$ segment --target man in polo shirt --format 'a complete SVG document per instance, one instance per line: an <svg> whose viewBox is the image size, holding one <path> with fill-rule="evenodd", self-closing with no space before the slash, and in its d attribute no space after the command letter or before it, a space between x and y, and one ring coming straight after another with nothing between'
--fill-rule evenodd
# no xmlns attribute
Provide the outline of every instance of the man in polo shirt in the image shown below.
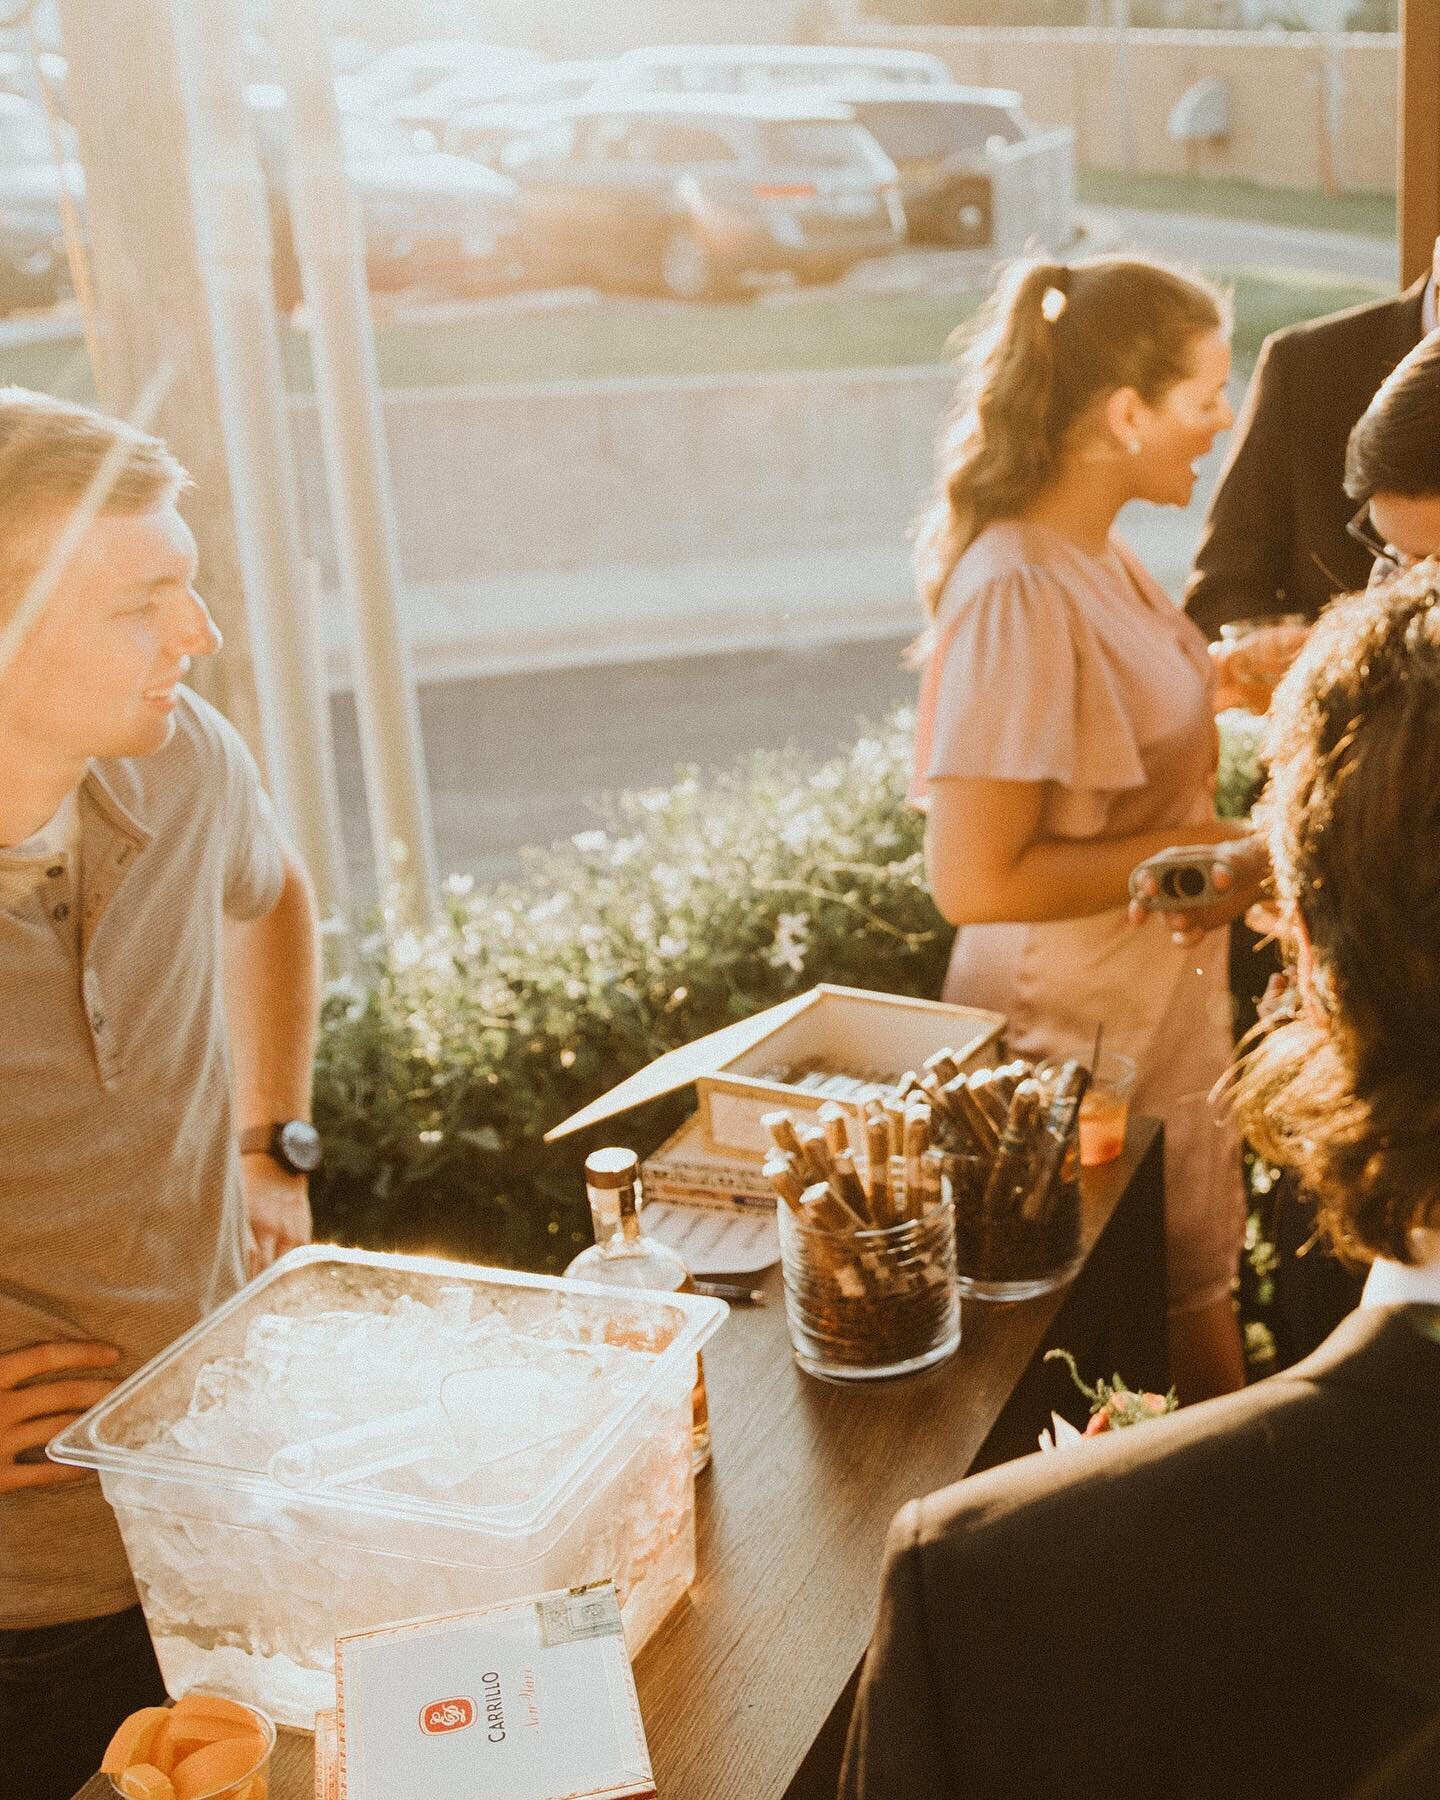
<svg viewBox="0 0 1440 1800"><path fill-rule="evenodd" d="M10 1800L68 1797L94 1769L109 1733L124 1714L163 1695L116 1524L92 1475L45 1462L43 1446L55 1433L311 1229L304 1169L318 1149L308 1119L318 987L315 911L307 878L279 833L247 749L221 716L181 684L193 658L218 651L221 639L195 589L196 545L176 506L187 477L159 441L87 410L12 389L0 391L0 1657L0 1785ZM37 619L28 619L58 547L66 552Z"/></svg>

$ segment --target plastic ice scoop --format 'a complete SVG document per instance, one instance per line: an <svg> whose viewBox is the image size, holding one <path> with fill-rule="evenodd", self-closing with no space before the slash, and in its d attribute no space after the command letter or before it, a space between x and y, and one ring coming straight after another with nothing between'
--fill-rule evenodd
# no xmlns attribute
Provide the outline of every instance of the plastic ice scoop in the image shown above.
<svg viewBox="0 0 1440 1800"><path fill-rule="evenodd" d="M484 1467L545 1446L574 1431L574 1413L555 1422L559 1403L568 1396L566 1386L546 1371L524 1366L505 1366L456 1371L445 1378L435 1401L280 1448L271 1457L268 1474L281 1486L302 1490L350 1485L399 1468L428 1464L441 1481L465 1479Z"/></svg>

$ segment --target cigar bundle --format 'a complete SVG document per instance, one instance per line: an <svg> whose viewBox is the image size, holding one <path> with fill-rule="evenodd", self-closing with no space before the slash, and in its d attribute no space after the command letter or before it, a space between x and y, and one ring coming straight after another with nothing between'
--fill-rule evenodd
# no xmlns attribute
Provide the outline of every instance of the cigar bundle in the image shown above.
<svg viewBox="0 0 1440 1800"><path fill-rule="evenodd" d="M932 1107L918 1092L903 1100L872 1101L864 1109L862 1146L851 1144L845 1109L833 1104L821 1108L817 1126L800 1123L787 1111L768 1114L765 1121L774 1147L764 1169L782 1203L781 1212L802 1229L781 1228L789 1316L798 1347L807 1346L813 1362L832 1368L882 1369L924 1356L957 1329L953 1214L941 1204L943 1154L931 1143Z"/></svg>
<svg viewBox="0 0 1440 1800"><path fill-rule="evenodd" d="M929 1059L916 1084L931 1102L945 1171L953 1188L957 1227L957 1251L962 1277L998 1282L1029 1280L1068 1264L1078 1250L1079 1192L1076 1174L1078 1119L1090 1073L1078 1061L1068 1061L1042 1078L1034 1066L1021 1060L964 1074L944 1051Z"/></svg>

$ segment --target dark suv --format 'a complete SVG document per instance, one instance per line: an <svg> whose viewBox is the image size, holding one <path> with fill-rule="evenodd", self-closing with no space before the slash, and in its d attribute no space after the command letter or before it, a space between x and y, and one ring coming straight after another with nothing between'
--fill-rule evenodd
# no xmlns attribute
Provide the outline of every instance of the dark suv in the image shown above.
<svg viewBox="0 0 1440 1800"><path fill-rule="evenodd" d="M648 96L571 105L508 145L503 166L520 186L525 255L538 276L616 289L651 288L687 300L738 293L747 274L789 269L801 280L832 280L863 259L891 252L904 240L905 223L893 164L845 106L814 91L746 96Z"/></svg>
<svg viewBox="0 0 1440 1800"><path fill-rule="evenodd" d="M1020 95L1012 90L939 86L902 93L858 86L839 90L860 124L870 131L897 166L911 238L959 246L989 244L993 230L992 182L986 154L992 141L1013 145L1037 134L1024 115Z"/></svg>

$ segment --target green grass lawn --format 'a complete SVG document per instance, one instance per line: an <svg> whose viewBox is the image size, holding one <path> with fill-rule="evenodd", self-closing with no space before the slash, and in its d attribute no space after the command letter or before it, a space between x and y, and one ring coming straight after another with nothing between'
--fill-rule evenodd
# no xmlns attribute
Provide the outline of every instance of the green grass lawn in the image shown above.
<svg viewBox="0 0 1440 1800"><path fill-rule="evenodd" d="M1396 198L1393 194L1365 192L1327 196L1318 191L1270 187L1244 181L1085 169L1078 177L1077 192L1083 204L1141 209L1349 233L1385 240L1394 240L1397 230Z"/></svg>
<svg viewBox="0 0 1440 1800"><path fill-rule="evenodd" d="M932 365L945 360L947 339L977 308L983 291L887 295L819 291L781 304L668 306L622 301L494 312L453 321L381 325L376 332L382 384L388 389L544 382L629 377ZM1249 368L1265 335L1286 324L1383 296L1384 286L1316 273L1251 268L1213 273L1234 291L1236 364ZM3 379L80 400L93 397L82 345L72 343L19 346L4 358ZM302 332L286 333L287 376L292 390L305 391L312 386L308 341Z"/></svg>

